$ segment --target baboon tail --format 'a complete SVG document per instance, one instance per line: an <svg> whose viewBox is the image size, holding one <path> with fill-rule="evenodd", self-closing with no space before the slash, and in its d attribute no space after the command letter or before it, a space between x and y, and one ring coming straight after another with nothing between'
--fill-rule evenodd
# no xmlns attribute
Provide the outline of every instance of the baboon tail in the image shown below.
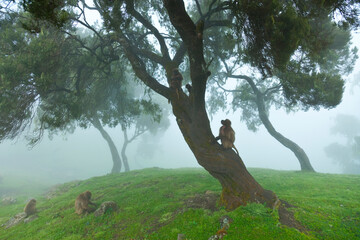
<svg viewBox="0 0 360 240"><path fill-rule="evenodd" d="M237 154L238 156L239 154L239 153L236 147L235 146L234 144L233 147L235 150Z"/></svg>

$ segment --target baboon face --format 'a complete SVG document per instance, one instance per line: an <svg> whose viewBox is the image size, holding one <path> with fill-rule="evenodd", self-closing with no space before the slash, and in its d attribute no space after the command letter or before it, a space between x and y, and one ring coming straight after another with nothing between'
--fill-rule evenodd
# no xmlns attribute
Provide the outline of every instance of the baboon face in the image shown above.
<svg viewBox="0 0 360 240"><path fill-rule="evenodd" d="M226 120L221 120L221 124L227 127L231 126L231 121L228 119L224 119Z"/></svg>

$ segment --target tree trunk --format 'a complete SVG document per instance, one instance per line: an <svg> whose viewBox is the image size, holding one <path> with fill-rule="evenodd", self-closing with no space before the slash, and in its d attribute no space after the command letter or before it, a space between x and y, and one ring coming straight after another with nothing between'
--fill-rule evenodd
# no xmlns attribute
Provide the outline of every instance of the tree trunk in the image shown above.
<svg viewBox="0 0 360 240"><path fill-rule="evenodd" d="M129 140L127 135L127 131L126 128L121 129L123 130L124 138L124 142L122 147L121 154L123 160L125 171L126 172L130 171L129 165L128 163L128 159L126 155L126 150L128 143L129 145Z"/></svg>
<svg viewBox="0 0 360 240"><path fill-rule="evenodd" d="M101 134L108 144L109 147L111 152L112 157L113 165L111 172L112 174L117 173L119 173L121 170L121 159L120 157L117 149L109 134L105 131L100 122L99 119L95 118L90 119L94 127L99 130Z"/></svg>
<svg viewBox="0 0 360 240"><path fill-rule="evenodd" d="M260 119L271 136L272 136L284 146L293 152L297 158L300 164L301 170L304 171L315 172L310 162L308 157L303 149L294 142L284 136L275 130L269 119L265 109L265 105L263 95L257 88L254 84L250 84L252 87L256 95L256 102Z"/></svg>
<svg viewBox="0 0 360 240"><path fill-rule="evenodd" d="M280 203L276 195L271 191L263 189L259 183L253 178L247 170L241 158L231 149L225 149L216 141L214 136L211 131L208 117L205 109L201 110L195 110L191 105L188 97L181 91L180 97L179 101L173 98L172 103L174 115L176 115L177 123L186 141L196 158L199 164L203 167L222 184L222 190L220 202L228 210L232 210L241 205L245 205L249 202L264 203L269 207L273 209L277 207Z"/></svg>
<svg viewBox="0 0 360 240"><path fill-rule="evenodd" d="M300 164L301 170L304 171L315 172L310 162L308 157L303 149L294 142L284 136L275 130L268 117L265 106L264 95L263 93L259 91L257 87L251 78L244 76L240 76L248 82L252 89L256 97L256 104L258 109L259 117L262 122L269 133L272 136L284 146L293 152L297 158Z"/></svg>
<svg viewBox="0 0 360 240"><path fill-rule="evenodd" d="M259 109L259 115L262 122L267 130L270 134L272 136L277 140L284 146L289 149L294 153L298 160L302 171L306 171L315 172L311 164L307 155L303 149L294 142L284 136L275 130L268 117L267 114Z"/></svg>

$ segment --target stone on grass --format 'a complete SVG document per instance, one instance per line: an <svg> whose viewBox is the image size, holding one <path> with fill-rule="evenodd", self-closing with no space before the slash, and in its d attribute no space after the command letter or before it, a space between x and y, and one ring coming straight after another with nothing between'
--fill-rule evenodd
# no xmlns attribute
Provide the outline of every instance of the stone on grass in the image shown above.
<svg viewBox="0 0 360 240"><path fill-rule="evenodd" d="M117 203L116 203L112 201L105 201L107 202L103 202L100 206L94 213L95 216L101 216L105 214L107 212L117 211L118 210L118 206Z"/></svg>

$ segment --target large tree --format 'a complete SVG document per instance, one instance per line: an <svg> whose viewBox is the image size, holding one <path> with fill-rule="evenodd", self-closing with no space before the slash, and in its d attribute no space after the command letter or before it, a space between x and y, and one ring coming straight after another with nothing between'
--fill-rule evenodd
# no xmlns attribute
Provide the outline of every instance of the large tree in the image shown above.
<svg viewBox="0 0 360 240"><path fill-rule="evenodd" d="M254 67L264 74L272 73L271 68L296 68L290 60L294 61L304 68L298 55L310 51L316 51L319 41L307 42L309 48L302 48L299 40L308 38L312 31L290 31L287 17L289 11L292 15L291 22L305 29L312 29L308 20L324 15L344 16L342 23L337 23L338 27L356 23L352 7L355 1L332 1L323 5L323 1L316 1L317 5L311 8L303 8L313 1L261 1L257 6L256 1L224 1L214 0L204 1L202 5L197 1L188 2L186 7L183 0L162 0L140 1L130 0L108 1L104 0L96 1L90 7L86 1L70 2L40 0L25 1L24 7L40 20L45 19L58 26L62 26L65 17L77 23L86 12L82 9L91 9L99 12L104 24L98 28L93 28L94 32L103 32L111 40L112 46L120 47L138 78L151 89L169 100L178 125L187 143L200 165L219 181L223 189L221 194L220 203L230 210L251 202L263 203L272 208L278 207L280 202L276 194L269 190L265 190L248 172L240 156L230 149L226 150L216 142L210 127L210 123L206 109L205 96L211 74L209 70L212 57L210 45L204 45L204 39L211 39L217 36L210 35L212 29L219 29L221 36L238 31L244 40L237 44L247 51L239 51L239 58L250 67ZM291 101L296 101L319 106L329 104L325 95L314 91L314 86L326 89L331 93L343 90L343 81L340 75L327 75L310 69L310 74L317 76L313 79L303 77L305 69L300 68L300 72L293 71L293 78L281 78L280 84L284 87L284 96ZM171 81L173 68L189 66L189 78L192 88L189 94L168 87ZM243 20L244 28L236 29L236 19ZM261 9L261 6L276 3L276 7ZM256 15L268 17L257 21ZM272 27L268 27L272 22L277 23ZM70 9L81 10L72 13ZM217 65L216 58L212 64Z"/></svg>

